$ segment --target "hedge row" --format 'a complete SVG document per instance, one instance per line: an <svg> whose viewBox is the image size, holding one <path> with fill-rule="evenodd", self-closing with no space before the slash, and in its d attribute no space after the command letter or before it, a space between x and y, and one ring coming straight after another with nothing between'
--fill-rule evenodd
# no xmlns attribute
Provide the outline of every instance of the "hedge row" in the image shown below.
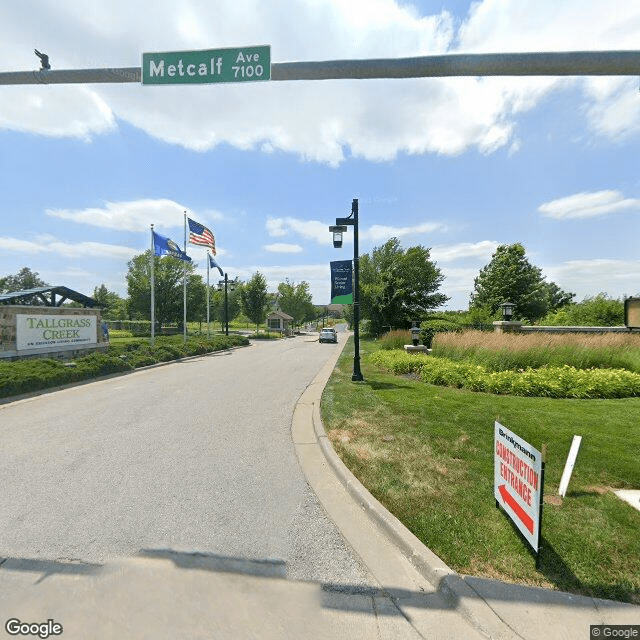
<svg viewBox="0 0 640 640"><path fill-rule="evenodd" d="M583 370L568 366L553 366L515 371L504 371L492 372L480 365L455 361L418 354L408 354L402 351L377 351L368 356L371 363L397 374L415 374L425 383L462 388L476 391L507 395L586 399L595 398L618 398L640 396L640 374L618 369L593 369Z"/></svg>
<svg viewBox="0 0 640 640"><path fill-rule="evenodd" d="M140 367L173 360L183 357L223 350L235 346L243 346L249 344L248 338L237 335L216 336L208 340L191 339L185 344L163 343L159 341L153 348L144 340L131 342L124 345L110 346L106 352L95 352L66 363L59 360L41 358L8 362L0 362L0 397L7 397L89 379L114 373L128 371Z"/></svg>

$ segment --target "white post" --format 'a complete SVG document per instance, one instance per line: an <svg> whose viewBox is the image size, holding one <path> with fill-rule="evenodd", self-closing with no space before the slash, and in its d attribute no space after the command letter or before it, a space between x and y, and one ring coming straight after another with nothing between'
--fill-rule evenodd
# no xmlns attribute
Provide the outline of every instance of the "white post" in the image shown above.
<svg viewBox="0 0 640 640"><path fill-rule="evenodd" d="M183 293L183 336L184 342L186 345L187 337L187 290L187 261L184 259ZM187 248L187 233L186 229L187 225L187 215L185 210L184 215L184 251L186 256Z"/></svg>
<svg viewBox="0 0 640 640"><path fill-rule="evenodd" d="M208 249L206 253L207 267L207 297L206 295L207 313L206 317L207 319L207 337L209 340L210 307L210 298L209 300L210 292L209 278L210 266L210 261Z"/></svg>
<svg viewBox="0 0 640 640"><path fill-rule="evenodd" d="M559 495L564 498L568 487L568 486L574 467L580 446L582 437L580 436L574 435L572 443L562 476L559 488Z"/></svg>

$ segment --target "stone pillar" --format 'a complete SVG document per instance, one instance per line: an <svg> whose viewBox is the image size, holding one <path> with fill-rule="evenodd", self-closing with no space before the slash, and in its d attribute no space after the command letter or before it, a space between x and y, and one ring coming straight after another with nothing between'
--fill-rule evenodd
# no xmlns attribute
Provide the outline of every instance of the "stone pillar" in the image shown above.
<svg viewBox="0 0 640 640"><path fill-rule="evenodd" d="M522 326L522 322L516 321L493 321L494 328L494 332L499 333L519 332Z"/></svg>

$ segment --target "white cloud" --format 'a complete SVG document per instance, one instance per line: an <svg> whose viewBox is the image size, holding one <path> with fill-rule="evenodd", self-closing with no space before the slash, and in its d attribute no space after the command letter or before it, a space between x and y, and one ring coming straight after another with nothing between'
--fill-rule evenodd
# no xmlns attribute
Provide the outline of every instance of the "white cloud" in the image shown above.
<svg viewBox="0 0 640 640"><path fill-rule="evenodd" d="M640 101L638 94L637 78L632 79L598 78L587 81L587 92L596 102L587 102L585 108L590 128L596 133L616 141L621 141L639 133L640 133Z"/></svg>
<svg viewBox="0 0 640 640"><path fill-rule="evenodd" d="M595 258L586 260L570 260L557 265L543 267L543 271L547 276L547 280L555 282L565 290L576 292L578 301L587 296L592 296L600 292L605 292L612 297L621 297L626 294L633 295L640 292L640 260L625 260L601 258Z"/></svg>
<svg viewBox="0 0 640 640"><path fill-rule="evenodd" d="M284 218L268 218L266 225L268 234L273 237L282 237L293 234L313 240L322 245L328 245L331 241L331 235L329 231L330 221L324 222L309 220L302 220L290 217ZM364 241L377 242L386 241L392 237L403 238L401 237L420 235L444 230L445 226L441 223L431 222L426 222L410 226L372 225L368 227L359 226L359 238ZM343 242L348 244L353 241L352 234L347 231L343 236Z"/></svg>
<svg viewBox="0 0 640 640"><path fill-rule="evenodd" d="M594 133L618 140L640 131L640 107L628 79L610 79L607 91L600 90L596 81L571 78L437 78L432 79L373 81L280 82L198 87L144 87L137 85L46 86L11 87L0 94L0 127L87 139L112 129L120 118L165 141L203 152L225 142L239 148L290 152L309 160L337 165L350 155L378 161L392 159L399 153L456 155L473 148L488 154L500 148L517 149L517 115L534 107L551 90L578 84L585 89L584 115ZM118 0L87 6L65 0L33 0L28 18L15 6L3 7L3 38L0 44L0 60L11 60L12 68L37 69L38 61L24 42L34 42L51 56L52 68L139 66L141 51L187 50L271 42L273 62L414 56L452 52L536 51L637 48L640 4L626 0L562 0L485 0L471 4L470 14L456 33L453 18L446 12L421 17L416 9L393 0L301 0L295 3L272 3L266 12L263 0L245 0L240 8L236 0L194 4L185 0L156 0L151 11L147 3ZM322 38L309 38L308 33L322 33Z"/></svg>
<svg viewBox="0 0 640 640"><path fill-rule="evenodd" d="M440 223L423 223L411 226L397 227L385 225L373 225L367 228L359 230L360 237L364 240L369 240L373 242L386 241L390 238L394 237L401 238L407 236L421 235L444 230L444 225Z"/></svg>
<svg viewBox="0 0 640 640"><path fill-rule="evenodd" d="M152 223L156 227L172 228L184 226L184 212L190 213L187 207L168 199L143 199L129 202L108 202L101 208L95 207L76 210L50 209L46 211L47 215L83 224L111 229L136 232L149 230ZM212 216L205 218L197 220L207 225L207 218Z"/></svg>
<svg viewBox="0 0 640 640"><path fill-rule="evenodd" d="M596 192L583 192L551 201L541 205L537 210L545 216L556 219L584 219L630 211L640 211L640 198L626 198L617 190L605 190Z"/></svg>
<svg viewBox="0 0 640 640"><path fill-rule="evenodd" d="M473 243L467 242L446 246L434 246L431 251L431 255L432 259L438 262L450 262L469 258L489 260L499 245L500 243L495 241L486 240Z"/></svg>
<svg viewBox="0 0 640 640"><path fill-rule="evenodd" d="M264 249L269 252L278 253L299 253L303 251L303 248L299 245L295 244L281 243L272 243L274 244L264 245Z"/></svg>
<svg viewBox="0 0 640 640"><path fill-rule="evenodd" d="M14 86L3 88L0 104L0 129L9 129L29 132L52 137L74 137L89 141L93 135L103 134L115 129L115 117L106 100L96 92L82 86L47 86L44 94L41 88Z"/></svg>
<svg viewBox="0 0 640 640"><path fill-rule="evenodd" d="M0 249L15 253L24 253L36 255L44 253L51 253L66 257L72 257L76 258L83 257L123 259L128 260L138 253L139 249L117 245L92 242L70 243L62 242L51 236L40 236L34 241L28 241L7 237L0 237Z"/></svg>
<svg viewBox="0 0 640 640"><path fill-rule="evenodd" d="M266 228L269 235L273 237L283 237L292 233L307 239L313 240L320 244L327 245L331 243L331 236L329 232L329 223L312 220L303 220L291 217L279 218L273 218L271 217L267 219Z"/></svg>

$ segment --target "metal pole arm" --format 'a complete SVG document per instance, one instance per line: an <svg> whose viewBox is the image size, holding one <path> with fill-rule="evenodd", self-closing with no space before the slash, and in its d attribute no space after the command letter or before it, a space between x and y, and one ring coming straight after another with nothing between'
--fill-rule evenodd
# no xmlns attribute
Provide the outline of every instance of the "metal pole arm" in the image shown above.
<svg viewBox="0 0 640 640"><path fill-rule="evenodd" d="M402 78L466 76L627 76L640 75L640 51L606 51L454 54L401 58L271 63L271 80L276 81L348 79ZM141 67L55 70L45 69L34 71L0 72L0 85L103 83L141 83Z"/></svg>

